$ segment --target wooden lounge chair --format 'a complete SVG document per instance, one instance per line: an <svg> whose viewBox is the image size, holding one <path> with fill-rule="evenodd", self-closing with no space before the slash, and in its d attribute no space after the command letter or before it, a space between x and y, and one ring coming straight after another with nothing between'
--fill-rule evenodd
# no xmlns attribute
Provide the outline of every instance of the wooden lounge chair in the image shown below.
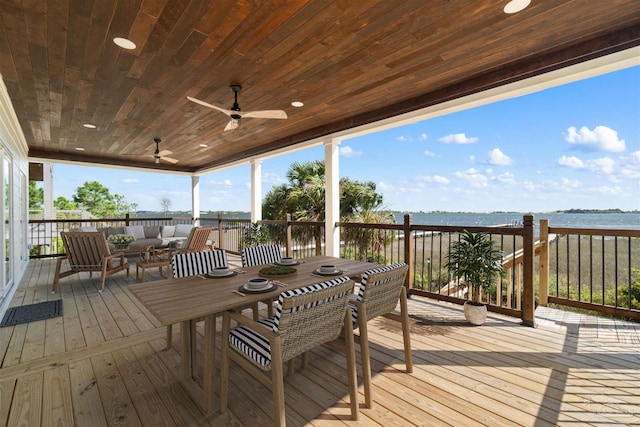
<svg viewBox="0 0 640 427"><path fill-rule="evenodd" d="M213 250L213 244L207 242L210 242L209 237L213 229L209 226L204 227L193 227L189 235L184 243L180 246L176 248L178 252L182 253L189 252L198 252L203 251L208 248L208 249Z"/></svg>
<svg viewBox="0 0 640 427"><path fill-rule="evenodd" d="M359 342L361 350L361 359L365 397L365 406L370 409L372 405L371 388L371 368L369 351L367 322L378 316L393 312L400 301L400 314L402 326L406 369L407 374L412 372L412 361L406 289L404 285L408 267L404 262L366 271L362 276L359 292L351 297L350 304L352 312L353 329L359 329Z"/></svg>
<svg viewBox="0 0 640 427"><path fill-rule="evenodd" d="M104 232L60 232L62 240L67 255L59 258L57 261L52 293L58 291L59 279L74 274L82 272L89 272L91 277L92 272L100 272L101 276L99 293L104 289L106 278L125 269L129 276L129 265L124 255L124 252L111 253ZM67 259L69 266L69 270L61 271L62 263Z"/></svg>
<svg viewBox="0 0 640 427"><path fill-rule="evenodd" d="M347 277L341 277L336 279L302 288L289 290L281 293L278 299L278 306L274 317L257 322L234 312L225 312L223 320L220 412L225 412L227 407L229 380L229 361L233 360L264 385L272 390L275 413L275 426L286 426L284 392L283 363L289 361L311 349L336 339L343 331L347 347L346 360L350 398L351 416L354 421L358 419L357 383L353 331L348 299L354 283ZM236 320L239 326L230 330L230 319Z"/></svg>

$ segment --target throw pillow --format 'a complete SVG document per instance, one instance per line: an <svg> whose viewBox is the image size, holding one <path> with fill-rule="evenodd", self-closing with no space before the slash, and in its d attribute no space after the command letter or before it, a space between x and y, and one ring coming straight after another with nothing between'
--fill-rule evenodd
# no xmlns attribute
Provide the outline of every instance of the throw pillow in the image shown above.
<svg viewBox="0 0 640 427"><path fill-rule="evenodd" d="M107 232L107 236L110 236L120 234L125 234L124 227L117 227L109 226Z"/></svg>
<svg viewBox="0 0 640 427"><path fill-rule="evenodd" d="M161 235L162 238L165 238L174 237L175 233L175 226L173 225L164 225L166 226L162 226Z"/></svg>
<svg viewBox="0 0 640 427"><path fill-rule="evenodd" d="M160 232L160 227L158 226L144 226L144 232L145 238L150 239L155 239L159 238Z"/></svg>
<svg viewBox="0 0 640 427"><path fill-rule="evenodd" d="M92 226L87 226L85 227L80 227L73 230L71 231L86 232L97 232L98 230L96 227Z"/></svg>
<svg viewBox="0 0 640 427"><path fill-rule="evenodd" d="M174 237L188 237L190 233L193 226L189 224L177 224L176 227Z"/></svg>
<svg viewBox="0 0 640 427"><path fill-rule="evenodd" d="M129 234L134 236L136 240L142 239L146 238L145 237L144 229L142 225L137 225L133 226L126 226L124 232L124 234Z"/></svg>

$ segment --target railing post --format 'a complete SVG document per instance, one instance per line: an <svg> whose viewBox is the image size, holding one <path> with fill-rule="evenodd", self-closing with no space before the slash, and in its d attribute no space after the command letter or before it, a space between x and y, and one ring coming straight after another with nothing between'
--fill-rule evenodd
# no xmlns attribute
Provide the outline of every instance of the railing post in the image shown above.
<svg viewBox="0 0 640 427"><path fill-rule="evenodd" d="M544 306L548 305L549 268L549 219L542 219L539 221L540 227L540 238L539 267L539 305Z"/></svg>
<svg viewBox="0 0 640 427"><path fill-rule="evenodd" d="M535 303L534 280L534 260L535 256L534 239L534 215L525 215L523 218L523 286L522 309L522 324L526 326L535 327Z"/></svg>
<svg viewBox="0 0 640 427"><path fill-rule="evenodd" d="M292 226L291 224L292 218L290 213L287 213L286 216L285 226L286 240L286 248L285 252L287 257L292 257L293 255L292 242Z"/></svg>
<svg viewBox="0 0 640 427"><path fill-rule="evenodd" d="M221 249L227 249L223 247L223 233L222 218L222 214L218 211L217 217L218 237L218 248Z"/></svg>
<svg viewBox="0 0 640 427"><path fill-rule="evenodd" d="M413 247L411 243L412 237L412 214L404 214L404 226L403 230L404 236L404 254L405 262L409 267L405 284L407 291L413 287L414 283L414 272L413 251Z"/></svg>
<svg viewBox="0 0 640 427"><path fill-rule="evenodd" d="M130 225L130 214L127 212L125 215L125 225L128 226Z"/></svg>

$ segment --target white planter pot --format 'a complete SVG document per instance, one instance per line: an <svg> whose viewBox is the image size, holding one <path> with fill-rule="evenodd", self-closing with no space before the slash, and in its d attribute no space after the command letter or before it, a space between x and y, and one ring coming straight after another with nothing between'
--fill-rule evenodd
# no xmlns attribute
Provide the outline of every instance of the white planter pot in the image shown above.
<svg viewBox="0 0 640 427"><path fill-rule="evenodd" d="M487 313L487 309L486 305L475 305L467 300L463 305L464 311L465 319L470 323L477 326L482 325L486 321Z"/></svg>

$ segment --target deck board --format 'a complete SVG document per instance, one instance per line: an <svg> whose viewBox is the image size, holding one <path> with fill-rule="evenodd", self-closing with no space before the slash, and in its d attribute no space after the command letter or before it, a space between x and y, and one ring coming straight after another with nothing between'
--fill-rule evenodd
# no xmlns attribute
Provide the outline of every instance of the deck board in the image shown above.
<svg viewBox="0 0 640 427"><path fill-rule="evenodd" d="M333 426L348 425L381 426L431 425L436 426L478 426L628 425L640 423L640 328L638 324L537 307L535 329L521 326L518 320L491 314L484 327L467 326L459 307L414 296L409 302L414 369L411 375L405 373L401 328L394 316L374 319L370 323L374 408L365 409L361 367L358 363L360 421L351 422L343 354L325 346L312 351L308 369L297 368L295 374L285 378L285 397L288 425ZM90 425L189 426L268 425L273 422L271 393L233 363L231 367L228 412L203 415L179 383L182 372L178 328L174 328L174 346L165 350L165 328L127 290L136 280L121 273L108 278L104 292L98 293L98 275L78 274L61 280L59 293L50 295L54 260L32 260L10 305L14 306L61 298L64 306L64 316L0 329L0 426L27 425ZM150 270L148 280L160 279L156 271Z"/></svg>

